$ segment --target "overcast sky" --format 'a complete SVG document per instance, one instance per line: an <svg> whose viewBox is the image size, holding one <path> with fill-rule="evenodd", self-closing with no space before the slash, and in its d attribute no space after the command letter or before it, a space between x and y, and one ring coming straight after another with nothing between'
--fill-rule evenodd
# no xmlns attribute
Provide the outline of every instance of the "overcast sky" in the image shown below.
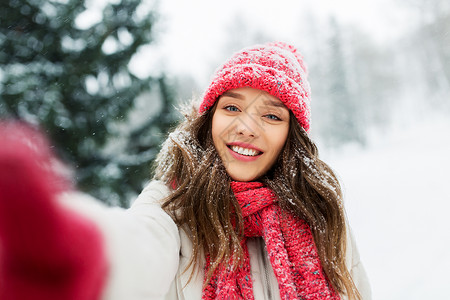
<svg viewBox="0 0 450 300"><path fill-rule="evenodd" d="M238 0L219 1L197 0L188 1L178 0L164 0L158 5L161 16L159 24L160 31L157 46L164 50L162 54L153 55L151 47L144 49L132 65L138 74L146 75L161 67L172 72L191 74L201 81L208 80L211 70L211 63L216 63L217 57L223 55L222 50L225 40L230 38L230 28L238 15L251 30L258 31L277 40L281 40L289 42L302 40L302 34L301 27L306 23L300 19L310 15L323 21L333 14L343 25L356 26L371 35L376 41L383 42L389 41L408 28L408 17L407 10L396 5L397 1L379 0L302 0L298 1L286 0L269 1L253 0L246 1Z"/></svg>
<svg viewBox="0 0 450 300"><path fill-rule="evenodd" d="M310 24L304 19L313 18L318 22L319 29L332 14L343 26L354 26L367 33L373 39L381 43L389 42L409 28L414 12L405 2L386 0L276 0L232 0L222 1L200 0L160 0L155 6L160 15L155 31L157 40L153 45L142 48L130 65L136 75L144 77L163 71L176 74L183 73L194 77L203 85L211 75L211 65L220 62L231 54L222 49L231 36L230 28L236 29L239 25L233 24L239 17L248 30L260 32L265 36L292 43L298 47L295 43L306 38L302 30ZM101 12L106 2L114 2L118 0L87 0L88 10L77 19L78 26L86 28L101 20ZM142 0L144 7L155 7L154 0Z"/></svg>

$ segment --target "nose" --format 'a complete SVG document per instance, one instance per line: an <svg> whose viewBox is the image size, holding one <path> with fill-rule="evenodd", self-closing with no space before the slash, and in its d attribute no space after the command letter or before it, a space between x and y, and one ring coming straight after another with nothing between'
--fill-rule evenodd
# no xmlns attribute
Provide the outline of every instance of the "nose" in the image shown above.
<svg viewBox="0 0 450 300"><path fill-rule="evenodd" d="M246 113L241 115L237 121L237 124L235 128L237 136L238 135L244 137L255 138L259 136L260 125L257 122L254 117L249 114L250 113Z"/></svg>

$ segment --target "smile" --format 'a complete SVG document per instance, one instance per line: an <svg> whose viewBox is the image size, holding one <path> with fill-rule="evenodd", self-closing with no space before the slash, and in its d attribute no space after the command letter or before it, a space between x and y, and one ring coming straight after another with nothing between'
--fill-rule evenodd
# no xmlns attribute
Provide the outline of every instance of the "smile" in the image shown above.
<svg viewBox="0 0 450 300"><path fill-rule="evenodd" d="M261 152L254 149L244 148L236 145L232 145L228 147L233 151L239 154L246 156L256 156L260 154Z"/></svg>
<svg viewBox="0 0 450 300"><path fill-rule="evenodd" d="M231 143L226 145L231 155L231 156L240 161L245 162L251 162L259 159L263 153L264 152L253 145L247 143L239 142L233 142Z"/></svg>

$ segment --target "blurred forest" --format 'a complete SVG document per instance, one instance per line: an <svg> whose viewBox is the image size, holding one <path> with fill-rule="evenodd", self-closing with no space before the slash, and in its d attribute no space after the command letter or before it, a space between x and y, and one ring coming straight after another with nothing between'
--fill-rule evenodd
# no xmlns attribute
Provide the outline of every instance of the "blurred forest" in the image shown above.
<svg viewBox="0 0 450 300"><path fill-rule="evenodd" d="M308 50L308 56L313 58L310 64L311 83L313 87L314 99L312 103L315 115L313 115L318 135L328 147L337 147L346 143L357 143L363 146L367 143L368 133L375 129L381 131L386 130L395 122L411 123L435 109L450 114L450 2L441 0L412 0L401 2L402 9L410 12L409 29L395 41L388 43L380 43L358 27L344 27L331 17L328 25L329 29L323 33L316 31L310 33L316 40L312 48Z"/></svg>
<svg viewBox="0 0 450 300"><path fill-rule="evenodd" d="M150 175L150 166L169 128L178 118L173 107L176 103L175 99L188 99L199 84L187 75L163 73L142 78L134 75L128 64L143 45L153 45L157 48L155 25L159 18L156 6L149 6L138 0L119 0L108 3L104 8L101 20L89 26L82 26L77 21L86 9L85 1L76 0L5 0L0 5L0 118L19 118L40 127L49 135L59 155L74 167L79 188L110 204L125 206L140 190ZM303 26L298 38L288 41L298 46L307 59L313 94L313 135L330 149L353 143L363 146L367 143L368 135L373 130L386 130L391 122L406 119L413 121L431 108L450 113L450 2L442 0L406 0L399 4L409 11L411 17L409 29L393 43L383 44L376 41L359 27L343 25L338 19L331 17L323 24L307 11L298 13L308 26ZM230 19L229 36L224 38L223 55L218 54L212 70L234 51L254 43L279 39L251 27L245 18Z"/></svg>
<svg viewBox="0 0 450 300"><path fill-rule="evenodd" d="M163 74L156 78L138 78L131 73L128 67L129 61L142 45L153 43L153 26L157 19L157 13L151 9L145 9L139 0L124 0L106 4L101 21L87 28L77 25L77 19L85 10L85 2L77 0L58 1L44 0L7 0L0 3L0 118L16 118L41 127L49 136L59 156L75 167L77 187L110 204L127 206L130 198L141 191L143 183L150 177L150 165L156 154L162 138L176 117L173 111L173 90ZM142 102L146 102L145 110L141 110Z"/></svg>

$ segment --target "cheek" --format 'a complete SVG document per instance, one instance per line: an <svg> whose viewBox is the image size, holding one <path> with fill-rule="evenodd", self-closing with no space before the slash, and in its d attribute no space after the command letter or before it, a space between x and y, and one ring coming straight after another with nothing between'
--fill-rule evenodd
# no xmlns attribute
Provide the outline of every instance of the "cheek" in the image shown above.
<svg viewBox="0 0 450 300"><path fill-rule="evenodd" d="M278 129L270 133L270 135L274 149L276 149L280 150L284 145L287 139L289 127L288 126L281 128L276 128Z"/></svg>
<svg viewBox="0 0 450 300"><path fill-rule="evenodd" d="M282 150L286 142L288 134L288 129L284 129L286 130L279 131L270 135L273 137L277 137L277 139L276 140L272 139L273 158L272 158L275 162L282 151Z"/></svg>
<svg viewBox="0 0 450 300"><path fill-rule="evenodd" d="M214 143L216 143L216 138L218 134L217 135L218 130L218 126L217 121L215 117L213 117L211 125L211 130Z"/></svg>
<svg viewBox="0 0 450 300"><path fill-rule="evenodd" d="M221 143L220 142L224 139L222 138L225 129L223 125L223 122L220 117L216 117L216 115L214 115L212 120L211 129L212 136L214 145L216 148L220 147Z"/></svg>

